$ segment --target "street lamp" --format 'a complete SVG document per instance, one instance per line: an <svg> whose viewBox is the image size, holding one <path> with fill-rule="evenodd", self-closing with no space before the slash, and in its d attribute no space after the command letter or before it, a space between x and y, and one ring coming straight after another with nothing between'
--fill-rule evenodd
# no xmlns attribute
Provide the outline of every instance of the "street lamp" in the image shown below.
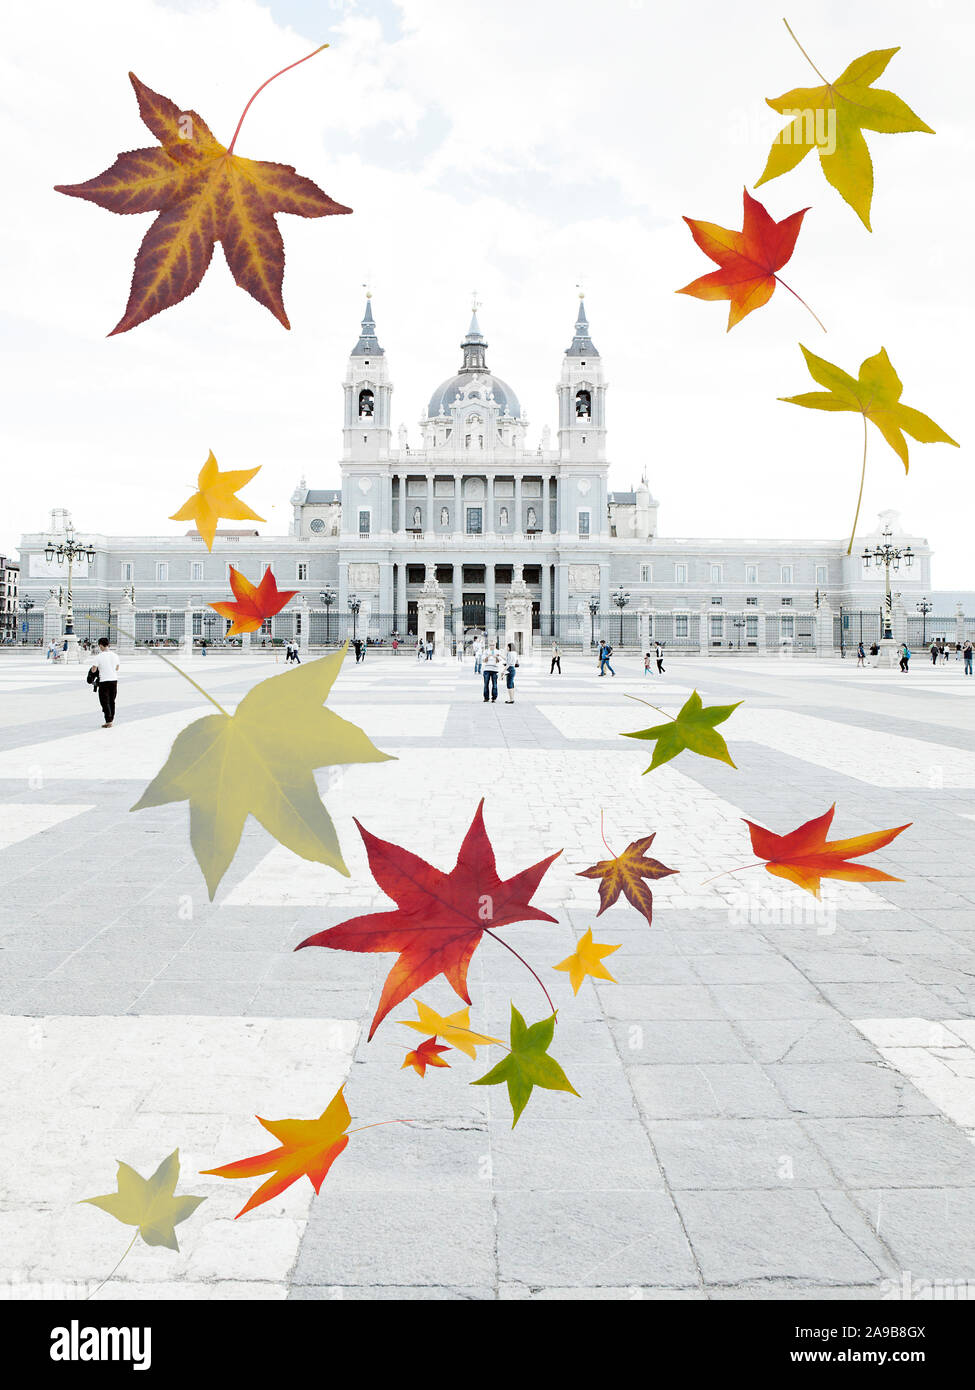
<svg viewBox="0 0 975 1390"><path fill-rule="evenodd" d="M30 612L35 605L34 601L28 596L21 597L20 608L24 616L23 631L23 643L27 644L29 629L29 618Z"/></svg>
<svg viewBox="0 0 975 1390"><path fill-rule="evenodd" d="M96 552L91 546L75 540L73 531L68 529L63 542L47 541L45 548L45 557L49 564L56 560L59 565L67 561L67 605L65 619L65 637L67 641L69 654L77 648L77 641L73 625L72 589L73 567L74 561L84 558L90 563L94 561Z"/></svg>
<svg viewBox="0 0 975 1390"><path fill-rule="evenodd" d="M330 641L330 608L337 600L337 596L334 590L329 586L327 586L320 591L320 600L326 610L326 627L325 640L327 646Z"/></svg>
<svg viewBox="0 0 975 1390"><path fill-rule="evenodd" d="M620 609L620 634L619 643L621 648L623 646L624 636L624 609L629 604L631 596L628 591L624 591L621 584L619 590L612 595L612 601Z"/></svg>
<svg viewBox="0 0 975 1390"><path fill-rule="evenodd" d="M737 649L740 650L741 637L741 633L746 624L745 617L737 616L732 619L732 626L736 629L737 635Z"/></svg>
<svg viewBox="0 0 975 1390"><path fill-rule="evenodd" d="M872 563L877 566L883 565L885 574L885 594L883 642L893 642L892 625L892 597L890 581L891 569L898 573L902 559L908 569L913 566L914 554L909 545L902 550L892 544L892 533L888 525L882 533L882 540L872 551L868 548L864 550L862 558L865 569L869 569Z"/></svg>
<svg viewBox="0 0 975 1390"><path fill-rule="evenodd" d="M926 644L926 619L929 612L931 612L934 606L928 599L924 598L916 604L916 609L922 613L922 646Z"/></svg>
<svg viewBox="0 0 975 1390"><path fill-rule="evenodd" d="M348 598L348 607L352 614L353 620L353 643L356 639L357 635L357 620L361 605L361 601L355 593L351 593Z"/></svg>
<svg viewBox="0 0 975 1390"><path fill-rule="evenodd" d="M591 620L591 646L595 646L594 627L595 617L599 610L600 600L598 595L592 594L589 599L588 604Z"/></svg>
<svg viewBox="0 0 975 1390"><path fill-rule="evenodd" d="M205 639L211 646L213 642L213 631L217 622L217 615L212 612L204 613L203 620L203 624L205 631Z"/></svg>

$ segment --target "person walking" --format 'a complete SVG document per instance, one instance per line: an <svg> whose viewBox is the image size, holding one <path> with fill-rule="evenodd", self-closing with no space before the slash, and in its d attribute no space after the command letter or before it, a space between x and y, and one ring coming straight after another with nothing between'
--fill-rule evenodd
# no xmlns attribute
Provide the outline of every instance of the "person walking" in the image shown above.
<svg viewBox="0 0 975 1390"><path fill-rule="evenodd" d="M652 660L650 651L645 653L644 662L644 674L648 675L652 673L651 660Z"/></svg>
<svg viewBox="0 0 975 1390"><path fill-rule="evenodd" d="M392 652L395 657L398 653L399 641L398 636L394 635L392 639Z"/></svg>
<svg viewBox="0 0 975 1390"><path fill-rule="evenodd" d="M416 645L416 657L418 661L424 658L424 645L422 639L418 637Z"/></svg>
<svg viewBox="0 0 975 1390"><path fill-rule="evenodd" d="M103 728L111 728L114 722L120 662L118 656L110 647L108 637L100 637L98 641L98 651L95 662L89 670L98 675L98 697L104 717Z"/></svg>
<svg viewBox="0 0 975 1390"><path fill-rule="evenodd" d="M599 652L600 669L599 673L600 677L604 676L607 668L613 677L615 677L615 672L610 663L610 659L613 650L611 645L606 642L601 640Z"/></svg>
<svg viewBox="0 0 975 1390"><path fill-rule="evenodd" d="M498 676L502 661L501 654L496 644L492 643L485 652L482 661L483 683L483 702L497 702Z"/></svg>
<svg viewBox="0 0 975 1390"><path fill-rule="evenodd" d="M561 653L560 648L557 643L553 642L552 647L551 657L550 674L554 673L557 666L560 675L562 674L561 669Z"/></svg>
<svg viewBox="0 0 975 1390"><path fill-rule="evenodd" d="M962 649L962 654L964 665L964 675L972 676L973 654L973 644L970 638L964 642Z"/></svg>
<svg viewBox="0 0 975 1390"><path fill-rule="evenodd" d="M862 640L857 643L857 667L865 667L865 658L866 654L863 641Z"/></svg>
<svg viewBox="0 0 975 1390"><path fill-rule="evenodd" d="M506 678L505 682L507 691L505 703L514 703L515 670L518 666L517 654L513 643L508 642L505 657Z"/></svg>
<svg viewBox="0 0 975 1390"><path fill-rule="evenodd" d="M900 669L904 672L909 672L909 661L912 654L906 643L901 643Z"/></svg>
<svg viewBox="0 0 975 1390"><path fill-rule="evenodd" d="M932 666L937 663L939 652L939 648L937 639L934 639L931 644L930 651Z"/></svg>
<svg viewBox="0 0 975 1390"><path fill-rule="evenodd" d="M658 674L665 674L663 663L664 652L661 644L657 641L655 648L655 654L657 670Z"/></svg>

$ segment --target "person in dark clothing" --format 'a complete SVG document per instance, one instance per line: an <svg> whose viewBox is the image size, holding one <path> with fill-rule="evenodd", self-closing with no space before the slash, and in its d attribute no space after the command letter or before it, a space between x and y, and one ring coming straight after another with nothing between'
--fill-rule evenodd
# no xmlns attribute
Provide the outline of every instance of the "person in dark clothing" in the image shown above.
<svg viewBox="0 0 975 1390"><path fill-rule="evenodd" d="M98 674L98 696L104 719L103 728L111 728L114 721L118 682L119 658L115 652L111 650L107 637L98 638L98 652L95 662L90 669Z"/></svg>

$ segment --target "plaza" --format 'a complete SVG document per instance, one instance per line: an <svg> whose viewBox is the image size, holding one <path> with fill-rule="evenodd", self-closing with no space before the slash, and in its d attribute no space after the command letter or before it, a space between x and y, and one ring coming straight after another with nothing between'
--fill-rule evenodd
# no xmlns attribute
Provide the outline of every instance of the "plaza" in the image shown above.
<svg viewBox="0 0 975 1390"><path fill-rule="evenodd" d="M178 1191L208 1199L178 1230L179 1252L137 1244L95 1299L905 1299L924 1287L975 1289L975 734L970 713L975 686L958 661L897 671L857 669L854 659L667 653L665 677L645 676L636 652L613 655L616 677L600 680L589 652L568 651L552 676L545 647L521 660L513 705L485 705L470 663L370 650L360 666L348 657L327 702L397 760L320 771L317 783L336 827L351 877L295 857L251 819L213 904L190 848L186 803L129 813L181 729L213 707L151 653L123 653L116 726L105 732L81 666L49 663L33 649L0 653L1 1036L4 1056L0 1276L11 1297L84 1297L117 1263L131 1234L81 1199L112 1190L118 1159L147 1176L177 1146L182 1167ZM390 904L375 884L354 823L449 870L480 798L502 879L561 849L532 901L558 921L516 923L499 933L541 976L559 1011L552 1051L580 1095L536 1089L515 1129L504 1087L469 1086L503 1055L495 1046L420 1077L401 1063L420 1035L401 1026L415 1010L403 1004L365 1041L392 956L294 948L312 932ZM255 1183L200 1176L200 1171L268 1147L254 1117L317 1117L342 1083L356 1126L407 1120L357 1133L315 1197L307 1179L235 1222ZM742 816L783 834L835 804L834 839L912 823L870 861L903 882L824 882L821 901L756 866ZM651 745L619 737L662 719L630 695L675 714L694 688L708 705L745 701L722 727L737 768L685 753L647 776ZM512 955L484 939L470 964L471 1027L506 1039L512 1001L531 1023L549 1012L538 985ZM597 887L579 871L651 831L653 855L678 873L654 883L653 926L623 899L597 919ZM253 647L176 659L227 709L284 663ZM553 970L590 926L597 941L620 946L605 962L615 982L587 979L574 997L567 975ZM440 976L416 993L445 1016L463 1005Z"/></svg>

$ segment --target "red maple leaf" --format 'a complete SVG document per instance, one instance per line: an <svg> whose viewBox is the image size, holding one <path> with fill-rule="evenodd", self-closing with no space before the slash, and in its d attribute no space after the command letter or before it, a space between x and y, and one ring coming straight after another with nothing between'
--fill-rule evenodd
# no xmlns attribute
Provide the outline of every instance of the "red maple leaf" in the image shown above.
<svg viewBox="0 0 975 1390"><path fill-rule="evenodd" d="M421 1077L425 1077L425 1070L428 1065L444 1068L449 1068L449 1064L438 1055L451 1050L448 1046L438 1045L436 1041L436 1035L428 1038L415 1049L408 1052L402 1065L401 1069L411 1066Z"/></svg>
<svg viewBox="0 0 975 1390"><path fill-rule="evenodd" d="M748 826L754 851L764 861L768 873L784 878L819 897L822 877L861 882L903 881L888 873L850 860L884 847L912 823L844 840L829 842L825 839L835 813L835 803L826 813L805 823L788 834L778 835L743 818Z"/></svg>
<svg viewBox="0 0 975 1390"><path fill-rule="evenodd" d="M370 868L378 885L397 905L397 909L355 917L305 939L296 949L311 946L362 952L399 952L399 958L388 974L369 1034L370 1040L386 1014L441 972L464 1003L471 1004L467 988L467 968L484 932L518 921L535 920L554 922L558 919L528 904L546 871L562 851L558 851L505 881L498 878L492 846L485 830L482 798L460 849L455 867L447 874L403 848L375 837L355 820L367 850Z"/></svg>
<svg viewBox="0 0 975 1390"><path fill-rule="evenodd" d="M699 278L677 292L708 300L730 300L728 330L753 310L769 302L778 279L776 272L791 259L806 207L777 224L758 200L751 197L744 189L743 231L728 230L715 224L684 218L696 243L721 269Z"/></svg>
<svg viewBox="0 0 975 1390"><path fill-rule="evenodd" d="M298 591L279 591L272 570L266 570L258 585L254 585L230 565L229 582L237 602L223 601L209 604L218 614L232 621L232 625L227 631L227 635L255 631L259 629L265 619L278 613Z"/></svg>

